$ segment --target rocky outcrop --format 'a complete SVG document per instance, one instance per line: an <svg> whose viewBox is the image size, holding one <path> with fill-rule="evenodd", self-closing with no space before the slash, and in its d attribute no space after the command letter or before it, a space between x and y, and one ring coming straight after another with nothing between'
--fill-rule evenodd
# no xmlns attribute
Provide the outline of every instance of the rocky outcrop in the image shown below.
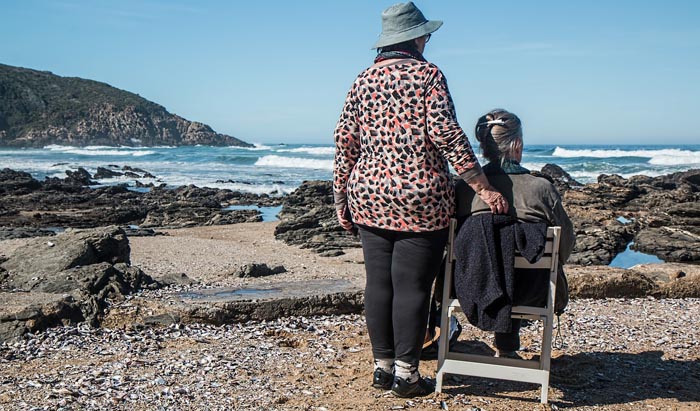
<svg viewBox="0 0 700 411"><path fill-rule="evenodd" d="M577 233L577 245L570 261L575 264L608 264L617 253L623 250L630 241L634 242L632 249L655 255L664 261L681 262L700 261L700 193L700 170L690 170L685 172L656 177L636 176L628 179L615 175L601 175L596 183L589 184L577 189L568 189L563 194L564 204L576 227ZM623 216L628 222L617 221Z"/></svg>
<svg viewBox="0 0 700 411"><path fill-rule="evenodd" d="M627 269L602 266L566 266L566 272L571 298L639 298L643 297L666 298L700 298L700 267L696 265L673 263L667 264L654 264L640 265Z"/></svg>
<svg viewBox="0 0 700 411"><path fill-rule="evenodd" d="M131 305L140 309L123 310L118 307L109 312L105 320L107 324L123 324L168 325L174 322L222 324L251 321L268 321L290 316L302 316L335 315L351 313L362 313L364 306L364 293L358 285L344 280L309 280L297 282L273 281L256 289L226 289L206 287L191 288L186 292L170 294L174 290L164 290L163 293L173 296L167 299L140 297L130 300Z"/></svg>
<svg viewBox="0 0 700 411"><path fill-rule="evenodd" d="M201 188L191 185L172 189L161 186L147 185L148 192L134 191L122 185L93 188L84 185L93 178L85 169L72 170L65 179L49 178L42 182L35 180L28 173L5 169L0 171L0 239L50 234L45 227L63 227L86 228L110 225L136 225L142 229L153 228L175 228L206 225L217 225L261 221L260 211L254 210L226 210L225 206L239 204L277 205L281 202L280 198L209 188ZM122 171L144 175L147 171L123 167ZM133 233L150 234L144 231L129 230Z"/></svg>
<svg viewBox="0 0 700 411"><path fill-rule="evenodd" d="M240 267L235 276L242 278L252 278L268 276L283 273L287 271L284 266L277 266L270 268L267 264L263 263L249 263L251 264L246 264Z"/></svg>
<svg viewBox="0 0 700 411"><path fill-rule="evenodd" d="M79 78L61 77L48 72L4 65L0 64L0 146L29 147L41 147L51 144L80 146L91 145L126 146L184 145L253 146L234 137L217 133L205 124L190 121L170 113L163 107L132 93L115 88L107 84Z"/></svg>
<svg viewBox="0 0 700 411"><path fill-rule="evenodd" d="M139 269L130 265L130 248L125 232L117 227L108 227L94 230L71 231L49 238L36 238L19 247L0 264L4 273L0 277L0 297L5 303L0 313L0 340L20 335L24 332L36 331L53 325L86 321L93 325L98 325L106 307L108 299L119 299L144 287L158 287L157 283Z"/></svg>
<svg viewBox="0 0 700 411"><path fill-rule="evenodd" d="M305 181L297 190L285 197L282 210L279 214L280 222L275 231L275 237L290 245L298 245L302 248L310 248L324 255L337 255L342 254L342 248L360 247L359 240L342 229L337 222L335 211L333 204L332 183L328 181Z"/></svg>
<svg viewBox="0 0 700 411"><path fill-rule="evenodd" d="M596 183L582 185L556 165L548 164L538 173L553 182L562 193L564 207L574 223L577 241L569 262L578 265L607 265L633 241L633 249L656 255L665 261L700 261L700 179L700 170L690 170L686 172L657 177L636 176L628 179L615 175L601 175ZM304 183L294 192L285 198L280 217L281 221L275 233L277 238L287 243L317 250L325 255L337 255L343 248L360 246L357 239L343 231L338 225L334 211L331 182L314 181Z"/></svg>

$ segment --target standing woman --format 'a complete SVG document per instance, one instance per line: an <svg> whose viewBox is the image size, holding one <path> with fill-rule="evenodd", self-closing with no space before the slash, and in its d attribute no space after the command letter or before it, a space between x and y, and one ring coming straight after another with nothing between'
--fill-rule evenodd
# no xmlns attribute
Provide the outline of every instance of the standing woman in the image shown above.
<svg viewBox="0 0 700 411"><path fill-rule="evenodd" d="M420 377L418 366L427 323L431 285L439 268L448 233L449 220L453 216L455 196L447 161L495 213L505 213L509 207L503 196L492 188L483 174L465 134L458 123L445 78L437 66L426 61L422 54L432 34L442 25L442 21L428 21L412 2L392 5L382 13L382 32L375 46L378 53L373 65L359 74L348 94L335 130L334 189L336 211L341 226L348 231L359 230L366 266L365 314L374 357L373 387L390 390L399 397L424 396L434 391L433 386Z"/></svg>

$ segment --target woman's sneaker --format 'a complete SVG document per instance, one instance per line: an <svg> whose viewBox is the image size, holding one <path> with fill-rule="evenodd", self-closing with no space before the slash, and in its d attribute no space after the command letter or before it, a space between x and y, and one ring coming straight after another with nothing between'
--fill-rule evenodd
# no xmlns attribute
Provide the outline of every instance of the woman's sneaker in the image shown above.
<svg viewBox="0 0 700 411"><path fill-rule="evenodd" d="M415 383L408 383L404 378L396 377L393 385L391 388L392 393L396 396L403 398L408 398L427 396L435 391L435 386L431 383L421 377Z"/></svg>
<svg viewBox="0 0 700 411"><path fill-rule="evenodd" d="M524 359L515 351L508 351L496 349L496 351L494 355L495 358L501 358L520 359Z"/></svg>
<svg viewBox="0 0 700 411"><path fill-rule="evenodd" d="M373 377L373 381L372 386L375 388L387 390L391 389L394 379L394 374L387 372L380 368L377 368L374 372Z"/></svg>

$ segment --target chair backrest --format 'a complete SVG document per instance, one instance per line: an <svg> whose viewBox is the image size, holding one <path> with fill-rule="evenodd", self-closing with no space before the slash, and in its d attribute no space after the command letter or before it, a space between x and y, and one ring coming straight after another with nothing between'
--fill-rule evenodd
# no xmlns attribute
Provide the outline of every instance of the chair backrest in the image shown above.
<svg viewBox="0 0 700 411"><path fill-rule="evenodd" d="M559 257L558 258L561 233L561 227L557 226L547 228L545 249L541 258L537 261L533 263L529 262L516 251L514 264L514 268L519 269L546 269L550 271L549 284L549 293L546 307L553 307L554 298L556 291L556 282ZM447 248L448 258L447 262L451 273L451 268L456 259L454 247L454 243L457 233L457 221L453 218L450 224ZM454 298L454 289L451 288L450 298ZM452 284L452 278L450 278L448 283Z"/></svg>
<svg viewBox="0 0 700 411"><path fill-rule="evenodd" d="M548 269L550 274L548 292L546 305L547 315L551 318L553 314L555 297L556 296L557 274L559 262L559 257L558 259L561 229L558 225L554 227L548 227L547 232L547 239L543 256L537 261L533 263L528 262L525 258L518 255L515 256L514 267L517 269ZM522 306L513 307L513 312L520 313L539 311L526 308Z"/></svg>

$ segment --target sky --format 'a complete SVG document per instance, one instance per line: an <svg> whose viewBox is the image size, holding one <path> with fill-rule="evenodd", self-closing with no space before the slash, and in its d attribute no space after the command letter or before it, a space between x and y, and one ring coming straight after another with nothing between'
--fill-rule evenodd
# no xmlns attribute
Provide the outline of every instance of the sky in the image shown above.
<svg viewBox="0 0 700 411"><path fill-rule="evenodd" d="M218 131L254 143L311 143L332 144L332 133L347 92L356 75L371 64L376 52L370 49L381 31L381 12L396 0L311 1L119 0L1 0L0 5L0 63L49 71L59 75L94 79L140 95L189 120L205 122ZM424 0L415 2L428 19L445 21L431 39L424 54L445 73L460 123L473 143L473 127L477 117L499 106L517 114L523 123L526 144L700 144L700 132L697 126L700 97L700 1L676 1L510 1Z"/></svg>

